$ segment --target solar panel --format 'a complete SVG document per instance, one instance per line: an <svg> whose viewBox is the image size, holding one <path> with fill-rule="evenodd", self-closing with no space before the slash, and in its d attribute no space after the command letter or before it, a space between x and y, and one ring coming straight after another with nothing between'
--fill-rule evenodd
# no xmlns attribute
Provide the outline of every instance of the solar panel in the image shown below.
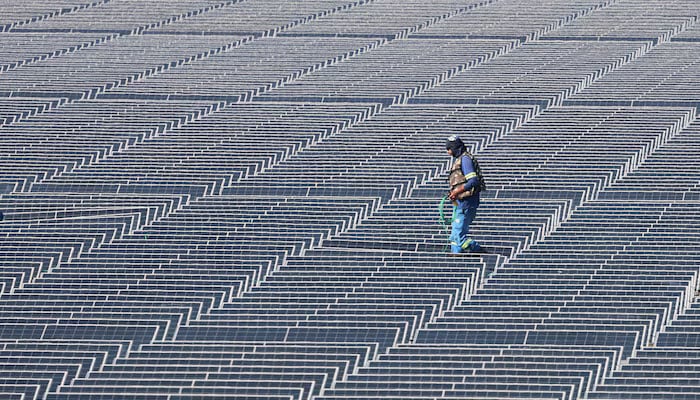
<svg viewBox="0 0 700 400"><path fill-rule="evenodd" d="M0 397L11 399L324 399L371 398L686 399L698 397L698 222L697 27L698 11L691 0L613 1L472 0L421 2L346 0L287 2L279 0L179 0L145 5L134 1L75 1L9 3L0 15L0 287ZM450 203L441 207L450 161L443 148L445 138L458 133L477 157L488 182L470 232L486 252L455 257L447 255Z"/></svg>

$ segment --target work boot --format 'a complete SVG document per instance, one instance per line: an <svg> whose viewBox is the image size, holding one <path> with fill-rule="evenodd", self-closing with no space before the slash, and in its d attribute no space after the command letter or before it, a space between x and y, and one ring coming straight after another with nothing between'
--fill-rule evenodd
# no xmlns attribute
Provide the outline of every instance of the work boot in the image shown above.
<svg viewBox="0 0 700 400"><path fill-rule="evenodd" d="M482 252L482 248L480 244L478 242L474 241L472 241L469 245L468 247L469 251L474 253L478 253Z"/></svg>
<svg viewBox="0 0 700 400"><path fill-rule="evenodd" d="M477 246L474 250L471 250L471 253L482 254L490 253L485 248L481 246Z"/></svg>

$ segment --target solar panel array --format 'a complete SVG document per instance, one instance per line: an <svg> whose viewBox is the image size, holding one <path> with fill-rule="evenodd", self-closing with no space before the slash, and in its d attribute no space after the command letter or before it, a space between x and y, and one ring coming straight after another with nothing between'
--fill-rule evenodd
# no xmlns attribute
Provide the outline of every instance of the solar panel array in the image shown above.
<svg viewBox="0 0 700 400"><path fill-rule="evenodd" d="M0 397L4 399L513 399L692 399L700 397L700 302L697 298L700 233L700 124L697 119L700 13L695 0L446 0L435 1L355 0L178 0L148 3L130 0L0 1L0 312ZM447 255L447 233L437 220L449 162L443 140L459 133L480 162L488 183L471 232L490 252L454 257Z"/></svg>

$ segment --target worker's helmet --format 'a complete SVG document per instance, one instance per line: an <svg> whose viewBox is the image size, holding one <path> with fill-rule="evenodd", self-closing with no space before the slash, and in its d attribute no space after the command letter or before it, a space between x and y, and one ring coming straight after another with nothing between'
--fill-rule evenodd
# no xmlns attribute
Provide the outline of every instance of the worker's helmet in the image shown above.
<svg viewBox="0 0 700 400"><path fill-rule="evenodd" d="M446 145L446 149L452 150L453 156L458 156L465 150L465 146L460 137L456 135L453 135L447 138Z"/></svg>

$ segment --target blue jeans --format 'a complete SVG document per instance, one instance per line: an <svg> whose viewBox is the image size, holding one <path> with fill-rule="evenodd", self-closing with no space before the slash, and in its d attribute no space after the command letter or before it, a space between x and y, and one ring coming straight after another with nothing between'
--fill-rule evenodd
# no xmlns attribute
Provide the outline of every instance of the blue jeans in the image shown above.
<svg viewBox="0 0 700 400"><path fill-rule="evenodd" d="M475 241L469 238L468 237L470 224L472 223L475 217L477 209L476 207L470 208L453 207L452 228L452 232L450 238L452 253L459 253L467 251L476 251L480 250L480 245Z"/></svg>

